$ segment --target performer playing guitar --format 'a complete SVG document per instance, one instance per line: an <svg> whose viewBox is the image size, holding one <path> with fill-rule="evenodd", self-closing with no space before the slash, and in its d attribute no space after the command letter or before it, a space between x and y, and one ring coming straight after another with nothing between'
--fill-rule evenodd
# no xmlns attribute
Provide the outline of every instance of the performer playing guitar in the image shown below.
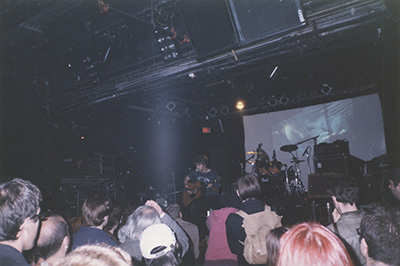
<svg viewBox="0 0 400 266"><path fill-rule="evenodd" d="M182 200L184 206L187 206L189 209L186 215L187 220L198 225L200 232L202 227L199 223L199 219L200 215L210 209L220 208L220 198L219 189L221 186L220 180L216 172L208 167L208 159L205 155L200 155L195 158L194 162L196 166L196 170L191 172L184 179L184 183L185 187Z"/></svg>

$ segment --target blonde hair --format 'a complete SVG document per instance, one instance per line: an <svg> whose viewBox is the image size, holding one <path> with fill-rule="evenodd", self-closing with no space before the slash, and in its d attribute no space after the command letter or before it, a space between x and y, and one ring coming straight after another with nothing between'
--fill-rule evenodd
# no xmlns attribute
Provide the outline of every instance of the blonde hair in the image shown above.
<svg viewBox="0 0 400 266"><path fill-rule="evenodd" d="M113 247L102 244L103 245L87 245L81 246L76 249L69 254L62 260L57 263L56 266L131 266L132 264L130 255L121 249L117 247Z"/></svg>
<svg viewBox="0 0 400 266"><path fill-rule="evenodd" d="M280 253L277 265L280 266L290 266L294 265L299 266L335 266L339 265L344 266L353 266L353 263L342 241L333 233L325 227L317 223L302 223L295 226L282 236L281 241Z"/></svg>

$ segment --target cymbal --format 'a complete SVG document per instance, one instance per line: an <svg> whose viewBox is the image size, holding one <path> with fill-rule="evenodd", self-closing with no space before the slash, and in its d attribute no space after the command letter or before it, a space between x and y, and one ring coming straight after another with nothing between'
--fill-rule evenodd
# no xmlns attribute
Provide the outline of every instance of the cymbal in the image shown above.
<svg viewBox="0 0 400 266"><path fill-rule="evenodd" d="M293 163L296 163L305 162L305 160L293 160L289 162Z"/></svg>
<svg viewBox="0 0 400 266"><path fill-rule="evenodd" d="M298 147L297 145L285 145L281 147L280 146L280 150L286 152L290 152L295 151L299 148Z"/></svg>
<svg viewBox="0 0 400 266"><path fill-rule="evenodd" d="M255 161L247 161L247 163L251 164L255 164L257 162Z"/></svg>
<svg viewBox="0 0 400 266"><path fill-rule="evenodd" d="M252 151L248 151L250 152L246 152L246 154L263 154L258 152Z"/></svg>

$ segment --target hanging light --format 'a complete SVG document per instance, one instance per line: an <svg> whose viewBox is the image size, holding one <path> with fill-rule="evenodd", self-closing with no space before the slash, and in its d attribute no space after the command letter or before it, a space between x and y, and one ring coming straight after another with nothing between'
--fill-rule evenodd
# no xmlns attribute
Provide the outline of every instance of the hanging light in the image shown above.
<svg viewBox="0 0 400 266"><path fill-rule="evenodd" d="M236 104L236 106L235 107L239 110L243 110L244 106L245 108L245 103L243 101L239 100Z"/></svg>

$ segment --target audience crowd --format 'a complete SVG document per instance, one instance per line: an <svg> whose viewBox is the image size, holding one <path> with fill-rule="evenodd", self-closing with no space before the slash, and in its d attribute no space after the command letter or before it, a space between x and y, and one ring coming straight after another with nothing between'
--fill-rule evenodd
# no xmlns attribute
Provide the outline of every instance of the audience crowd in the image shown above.
<svg viewBox="0 0 400 266"><path fill-rule="evenodd" d="M30 181L17 178L0 184L0 265L15 266L87 266L166 265L170 266L187 265L226 266L258 265L279 266L307 266L400 265L400 210L397 203L390 206L378 204L371 204L367 206L358 206L359 188L352 178L344 177L330 187L328 191L334 207L332 214L333 223L325 226L311 219L293 224L282 224L283 219L275 210L260 199L261 188L256 177L247 173L236 181L234 189L223 192L220 198L220 208L210 210L204 222L208 230L206 238L201 240L198 226L183 219L180 206L176 203L161 207L156 201L148 200L134 207L124 208L116 205L108 198L101 195L91 195L86 198L80 211L80 217L65 217L62 212L42 211L40 205L42 201L42 195L40 189ZM400 183L400 169L394 169L389 175L388 188L392 191L394 199L399 199Z"/></svg>

